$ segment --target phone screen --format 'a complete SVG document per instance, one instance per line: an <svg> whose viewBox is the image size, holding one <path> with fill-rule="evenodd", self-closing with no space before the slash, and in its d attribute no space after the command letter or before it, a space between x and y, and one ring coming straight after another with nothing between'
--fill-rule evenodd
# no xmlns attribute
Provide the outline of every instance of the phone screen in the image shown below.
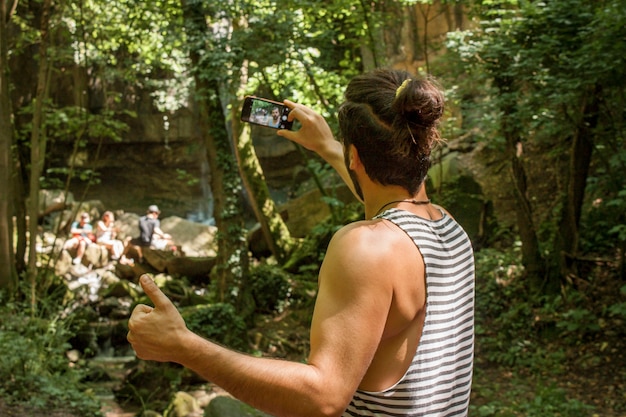
<svg viewBox="0 0 626 417"><path fill-rule="evenodd" d="M272 100L251 96L247 96L244 100L241 116L242 121L251 123L276 129L291 129L294 122L288 122L287 117L290 109L283 104Z"/></svg>

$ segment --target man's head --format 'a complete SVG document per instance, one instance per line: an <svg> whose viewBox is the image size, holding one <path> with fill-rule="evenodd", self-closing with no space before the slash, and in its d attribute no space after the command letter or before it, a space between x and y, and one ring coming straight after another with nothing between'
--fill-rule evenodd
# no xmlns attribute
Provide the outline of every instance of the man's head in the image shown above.
<svg viewBox="0 0 626 417"><path fill-rule="evenodd" d="M157 216L160 214L160 211L157 205L150 205L148 208L147 213L152 215L156 217Z"/></svg>
<svg viewBox="0 0 626 417"><path fill-rule="evenodd" d="M349 84L345 93L345 101L338 112L340 137L344 145L346 164L350 163L348 153L350 145L355 145L366 172L371 179L383 185L400 185L414 195L418 191L425 178L430 166L430 154L434 145L440 141L440 135L437 128L444 111L444 96L433 80L416 78L404 71L385 69L380 69L354 78ZM360 188L353 177L357 193Z"/></svg>
<svg viewBox="0 0 626 417"><path fill-rule="evenodd" d="M82 213L80 216L79 222L82 224L87 223L89 223L90 219L90 217L88 213Z"/></svg>
<svg viewBox="0 0 626 417"><path fill-rule="evenodd" d="M271 115L273 120L278 120L280 117L280 112L278 107L273 107L271 111Z"/></svg>

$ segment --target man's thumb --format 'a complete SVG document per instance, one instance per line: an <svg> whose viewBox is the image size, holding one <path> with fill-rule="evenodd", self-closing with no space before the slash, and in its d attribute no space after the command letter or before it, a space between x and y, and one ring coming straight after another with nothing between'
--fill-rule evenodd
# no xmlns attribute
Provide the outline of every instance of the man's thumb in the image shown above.
<svg viewBox="0 0 626 417"><path fill-rule="evenodd" d="M164 294L148 274L142 274L139 281L145 293L150 299L154 304L155 308L169 308L172 304L168 297Z"/></svg>

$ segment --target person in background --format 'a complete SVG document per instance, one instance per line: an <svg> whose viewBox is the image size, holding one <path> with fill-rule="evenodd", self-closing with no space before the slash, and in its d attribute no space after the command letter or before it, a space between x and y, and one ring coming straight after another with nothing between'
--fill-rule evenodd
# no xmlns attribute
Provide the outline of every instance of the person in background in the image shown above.
<svg viewBox="0 0 626 417"><path fill-rule="evenodd" d="M139 237L132 239L126 247L123 256L128 252L128 248L132 246L137 250L139 258L139 263L143 263L143 248L147 247L158 250L168 250L176 251L176 247L173 242L170 234L166 233L161 230L159 217L160 211L157 205L150 205L145 215L139 218Z"/></svg>
<svg viewBox="0 0 626 417"><path fill-rule="evenodd" d="M305 363L249 356L221 346L190 331L174 305L145 273L140 278L141 285L155 306L137 305L129 319L127 337L138 357L147 360L176 362L192 370L250 405L274 416L420 416L424 417L467 416L472 378L474 343L474 260L471 242L461 226L442 207L432 204L427 195L424 183L430 164L431 149L440 141L438 124L443 114L444 96L432 79L414 77L405 71L380 69L354 78L348 85L338 116L341 143L336 141L323 117L307 107L285 100L290 109L289 120L298 119L302 127L297 131L278 130L278 134L317 153L334 167L364 204L366 219L343 226L331 239L319 272L317 297L311 323L309 356Z"/></svg>
<svg viewBox="0 0 626 417"><path fill-rule="evenodd" d="M172 246L173 244L171 235L166 233L161 230L159 217L160 211L157 205L150 205L148 208L147 213L139 219L140 239L142 246L148 246L154 249L160 250L164 250Z"/></svg>
<svg viewBox="0 0 626 417"><path fill-rule="evenodd" d="M105 247L108 251L112 260L120 260L121 257L124 250L124 243L120 240L116 238L118 231L114 224L115 222L115 217L112 211L105 211L96 225L96 242Z"/></svg>
<svg viewBox="0 0 626 417"><path fill-rule="evenodd" d="M87 246L95 241L95 236L93 233L93 228L90 222L90 215L84 211L80 216L78 220L72 223L70 231L71 237L64 244L63 249L70 251L75 251L75 256L72 261L73 265L77 265L81 262Z"/></svg>

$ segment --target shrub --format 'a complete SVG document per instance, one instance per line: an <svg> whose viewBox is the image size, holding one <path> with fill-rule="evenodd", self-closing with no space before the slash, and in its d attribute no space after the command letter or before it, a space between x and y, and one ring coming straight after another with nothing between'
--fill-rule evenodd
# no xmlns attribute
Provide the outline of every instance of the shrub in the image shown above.
<svg viewBox="0 0 626 417"><path fill-rule="evenodd" d="M71 367L65 353L71 348L69 340L76 335L70 330L71 319L63 318L60 311L50 318L29 316L29 306L16 303L4 303L0 296L0 316L4 317L0 325L0 396L10 404L18 404L43 409L71 409L82 415L99 416L100 405L93 392L85 387L82 380L87 371L79 366Z"/></svg>
<svg viewBox="0 0 626 417"><path fill-rule="evenodd" d="M246 326L243 318L238 315L233 305L225 303L217 303L208 305L201 305L185 308L181 313L189 329L203 337L240 351L248 351L249 347L246 335Z"/></svg>
<svg viewBox="0 0 626 417"><path fill-rule="evenodd" d="M289 303L292 288L290 274L278 266L265 264L262 264L251 269L249 280L250 290L256 306L256 312L261 313L265 313L282 312Z"/></svg>

